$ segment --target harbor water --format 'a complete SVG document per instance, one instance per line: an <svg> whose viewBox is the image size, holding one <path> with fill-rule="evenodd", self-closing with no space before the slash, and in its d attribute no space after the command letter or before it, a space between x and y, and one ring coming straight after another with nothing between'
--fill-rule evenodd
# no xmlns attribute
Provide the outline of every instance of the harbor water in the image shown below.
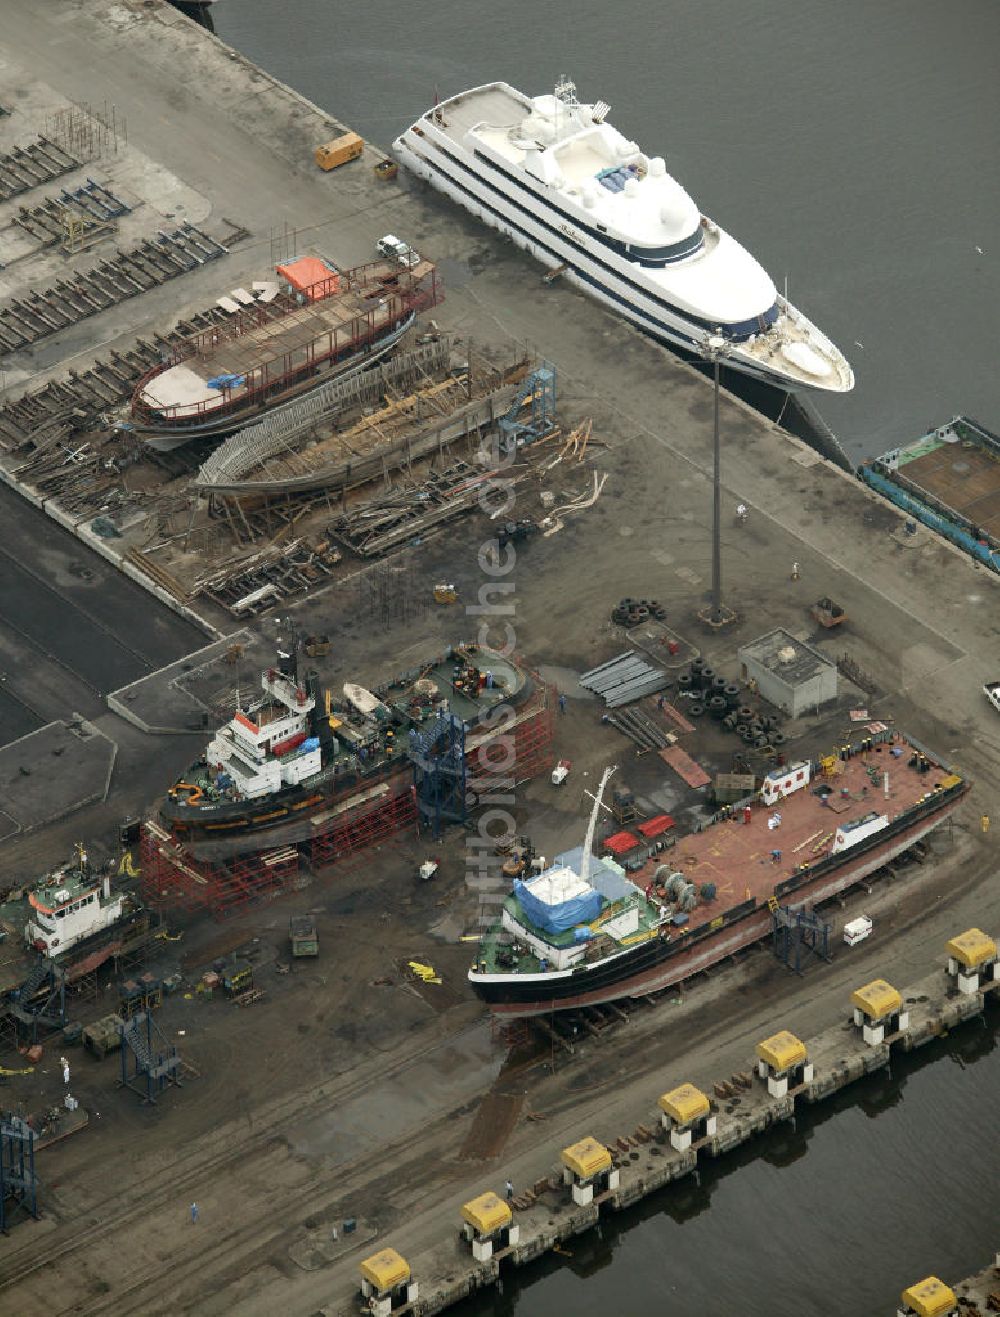
<svg viewBox="0 0 1000 1317"><path fill-rule="evenodd" d="M995 367L1000 279L1000 119L1000 8L991 0L963 0L948 6L929 0L844 0L833 9L825 0L719 0L699 5L686 0L622 0L616 5L580 0L570 8L535 0L471 8L461 0L405 7L381 0L344 12L323 0L222 0L211 8L218 36L371 140L384 145L440 96L501 77L533 94L549 90L562 71L575 78L582 99L609 101L614 124L666 163L699 204L761 260L779 286L839 344L854 365L858 383L850 396L816 399L819 412L854 461L919 435L961 411L995 429L1000 425L1000 398Z"/></svg>
<svg viewBox="0 0 1000 1317"><path fill-rule="evenodd" d="M536 0L472 7L454 0L407 7L381 0L348 11L322 0L224 0L211 8L218 36L362 134L383 146L435 99L499 77L533 93L549 90L560 73L572 75L584 100L609 100L615 125L666 162L699 203L763 262L775 280L848 353L858 378L852 395L817 399L817 410L854 461L910 439L960 411L1000 426L995 345L1000 298L1000 87L1000 9L990 0L963 0L947 7L930 0L805 0L621 1L615 6L581 0L570 9ZM893 1311L901 1288L932 1270L952 1280L979 1270L1000 1246L1000 1145L991 1132L1000 1072L996 1009L988 1027L976 1023L830 1101L717 1164L573 1241L571 1257L549 1257L464 1307L464 1316L668 1312L675 1317L768 1313L772 1317L868 1317Z"/></svg>
<svg viewBox="0 0 1000 1317"><path fill-rule="evenodd" d="M455 1310L456 1317L540 1317L562 1312L582 1317L663 1312L678 1317L888 1317L905 1287L932 1271L954 1281L980 1270L1000 1247L1000 1154L990 1129L1000 1075L1000 1014L994 1005L986 1024L976 1019L919 1052L893 1058L891 1069L853 1085L816 1107L802 1106L795 1120L717 1160L703 1160L698 1175L661 1190L633 1208L603 1218L600 1227L566 1244L567 1257L550 1255L522 1270L505 1273L502 1295L481 1294Z"/></svg>

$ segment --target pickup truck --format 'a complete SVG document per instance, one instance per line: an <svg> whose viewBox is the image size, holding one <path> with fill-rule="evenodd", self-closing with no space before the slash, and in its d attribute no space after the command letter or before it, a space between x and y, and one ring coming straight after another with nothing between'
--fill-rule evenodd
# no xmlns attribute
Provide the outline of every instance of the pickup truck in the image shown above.
<svg viewBox="0 0 1000 1317"><path fill-rule="evenodd" d="M417 252L393 234L386 234L377 241L376 247L380 255L388 259L396 261L405 268L412 269L419 263L420 258Z"/></svg>

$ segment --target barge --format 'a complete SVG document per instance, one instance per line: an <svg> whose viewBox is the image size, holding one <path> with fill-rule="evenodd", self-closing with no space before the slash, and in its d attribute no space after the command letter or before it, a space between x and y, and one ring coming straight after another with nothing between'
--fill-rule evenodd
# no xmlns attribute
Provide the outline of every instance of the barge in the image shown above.
<svg viewBox="0 0 1000 1317"><path fill-rule="evenodd" d="M944 536L979 562L1000 573L1000 438L976 421L961 414L905 446L893 448L860 466L858 473L862 480L908 515Z"/></svg>
<svg viewBox="0 0 1000 1317"><path fill-rule="evenodd" d="M551 867L533 879L516 882L499 919L485 936L468 977L473 989L495 1014L515 1019L650 994L684 980L768 935L774 910L780 903L819 905L891 862L950 816L970 788L966 779L916 742L892 730L881 729L818 760L792 763L768 773L759 792L714 816L703 828L677 841L672 865L655 857L629 872L612 858L590 855L595 812L584 848L558 856Z"/></svg>

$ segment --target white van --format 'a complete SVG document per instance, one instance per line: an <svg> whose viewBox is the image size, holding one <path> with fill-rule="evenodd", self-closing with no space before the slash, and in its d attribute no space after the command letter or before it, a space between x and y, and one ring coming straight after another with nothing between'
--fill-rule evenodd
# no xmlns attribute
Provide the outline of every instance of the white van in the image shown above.
<svg viewBox="0 0 1000 1317"><path fill-rule="evenodd" d="M844 924L844 942L849 946L853 946L867 938L873 930L873 920L869 917L863 915Z"/></svg>

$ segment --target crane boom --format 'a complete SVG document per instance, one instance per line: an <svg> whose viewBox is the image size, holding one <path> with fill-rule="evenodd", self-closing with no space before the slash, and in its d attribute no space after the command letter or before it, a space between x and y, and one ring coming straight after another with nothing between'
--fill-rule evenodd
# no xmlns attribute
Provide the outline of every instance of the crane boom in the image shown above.
<svg viewBox="0 0 1000 1317"><path fill-rule="evenodd" d="M595 794L594 803L584 841L580 877L584 883L588 882L590 863L598 810L602 805L602 797L607 781L616 770L618 766L609 766L604 771L599 786Z"/></svg>

